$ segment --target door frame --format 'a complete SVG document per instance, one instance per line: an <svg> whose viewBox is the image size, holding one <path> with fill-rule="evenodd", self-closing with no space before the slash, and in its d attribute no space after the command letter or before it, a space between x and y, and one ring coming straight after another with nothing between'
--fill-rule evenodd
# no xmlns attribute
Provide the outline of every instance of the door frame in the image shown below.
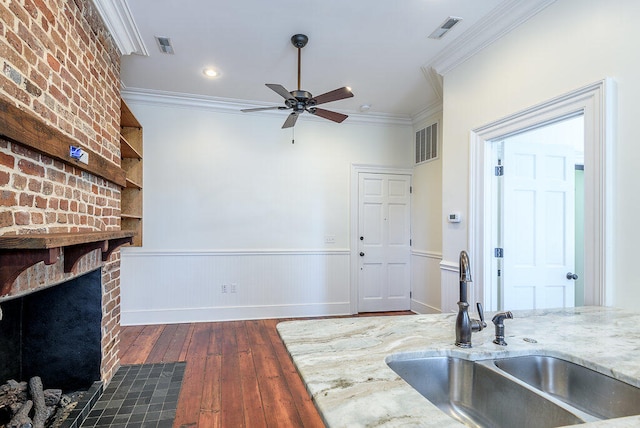
<svg viewBox="0 0 640 428"><path fill-rule="evenodd" d="M351 170L350 217L351 221L350 230L350 306L351 314L358 314L358 309L359 289L358 285L359 277L358 273L359 265L358 243L359 185L359 173L410 175L411 182L413 182L413 169L389 166L361 164L351 164ZM414 220L411 215L411 222Z"/></svg>
<svg viewBox="0 0 640 428"><path fill-rule="evenodd" d="M476 298L484 303L487 310L495 310L491 303L495 301L489 289L485 290L482 284L489 283L492 252L489 232L492 204L491 182L488 177L492 164L488 141L503 137L571 116L580 112L584 115L585 135L585 183L585 305L601 305L608 306L612 304L614 277L611 249L613 237L612 205L613 195L613 173L612 162L614 131L615 84L612 79L605 79L474 129L470 132L469 217L468 238L476 268L475 276L482 279L477 290Z"/></svg>

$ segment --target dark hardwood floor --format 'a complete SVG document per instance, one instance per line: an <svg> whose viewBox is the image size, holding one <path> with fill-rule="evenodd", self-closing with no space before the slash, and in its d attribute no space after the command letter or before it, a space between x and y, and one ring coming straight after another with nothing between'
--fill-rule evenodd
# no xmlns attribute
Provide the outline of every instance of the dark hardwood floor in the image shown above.
<svg viewBox="0 0 640 428"><path fill-rule="evenodd" d="M192 427L208 428L213 427L324 427L323 423L306 390L287 351L276 330L277 324L285 319L179 324L122 327L120 338L120 356L122 365L184 361L187 363L173 428ZM407 315L413 312L362 314L358 316Z"/></svg>

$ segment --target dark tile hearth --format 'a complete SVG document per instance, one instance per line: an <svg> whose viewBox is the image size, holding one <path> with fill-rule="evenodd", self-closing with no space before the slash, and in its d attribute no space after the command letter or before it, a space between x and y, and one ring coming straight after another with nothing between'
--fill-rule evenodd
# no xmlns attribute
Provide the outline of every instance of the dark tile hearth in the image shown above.
<svg viewBox="0 0 640 428"><path fill-rule="evenodd" d="M124 427L131 428L171 428L175 417L176 409L186 363L164 363L122 366L116 373L110 383L80 426L88 428Z"/></svg>

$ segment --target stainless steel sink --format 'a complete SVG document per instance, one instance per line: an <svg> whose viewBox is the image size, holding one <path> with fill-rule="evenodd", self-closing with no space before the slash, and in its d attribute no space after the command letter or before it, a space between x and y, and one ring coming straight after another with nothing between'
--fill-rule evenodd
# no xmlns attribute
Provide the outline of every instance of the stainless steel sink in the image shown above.
<svg viewBox="0 0 640 428"><path fill-rule="evenodd" d="M490 365L476 363L461 359L449 357L436 357L405 360L395 360L388 362L389 366L414 388L444 412L470 427L529 427L533 428L554 427L582 423L585 421L557 404L544 398L533 389L528 388L504 375Z"/></svg>
<svg viewBox="0 0 640 428"><path fill-rule="evenodd" d="M498 359L494 361L495 366L534 387L590 414L602 419L615 418L640 414L640 389L634 386L582 366L557 358L545 356L525 356L503 359Z"/></svg>

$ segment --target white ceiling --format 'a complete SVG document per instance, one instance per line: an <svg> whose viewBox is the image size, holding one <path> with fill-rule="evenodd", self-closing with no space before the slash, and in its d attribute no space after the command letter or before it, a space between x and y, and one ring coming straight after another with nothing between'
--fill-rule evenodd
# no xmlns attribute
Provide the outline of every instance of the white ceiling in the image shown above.
<svg viewBox="0 0 640 428"><path fill-rule="evenodd" d="M464 44L479 50L485 44L503 34L553 0L265 0L116 0L94 0L111 30L117 40L125 35L133 40L133 48L123 50L139 52L122 57L121 79L125 89L149 92L188 94L237 103L242 107L281 105L282 98L266 87L264 83L279 83L289 90L297 89L297 51L289 40L296 33L308 34L309 42L302 50L302 89L317 95L344 86L350 86L356 97L327 104L322 107L348 113L358 112L362 104L371 104L370 114L411 118L440 103L436 62L457 51L458 61L465 59L460 50ZM429 39L428 35L450 16L462 17L462 21L440 40ZM165 36L171 39L176 54L168 55L160 52L153 36ZM221 74L215 79L206 78L201 71L208 66L213 67ZM123 30L114 24L113 15L128 22L131 28ZM108 9L119 4L115 14L104 8Z"/></svg>

